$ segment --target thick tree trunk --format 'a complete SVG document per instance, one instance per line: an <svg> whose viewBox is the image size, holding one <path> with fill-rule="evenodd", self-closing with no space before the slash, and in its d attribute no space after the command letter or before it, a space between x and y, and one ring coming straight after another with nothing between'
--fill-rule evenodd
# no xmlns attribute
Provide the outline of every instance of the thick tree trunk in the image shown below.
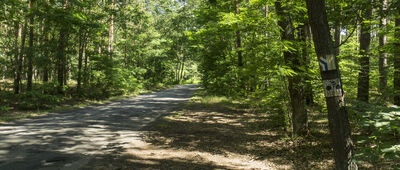
<svg viewBox="0 0 400 170"><path fill-rule="evenodd" d="M394 89L395 91L394 104L400 106L400 17L397 17L395 20L395 28L396 26L395 33L395 37L397 40L395 44L396 48L395 47L394 60L394 70L395 68L394 77ZM400 8L398 5L397 8L397 16L400 16ZM398 3L399 4L400 6L400 3Z"/></svg>
<svg viewBox="0 0 400 170"><path fill-rule="evenodd" d="M365 22L370 20L372 13L371 0L367 0L369 1L365 3L365 7L363 10L363 16L362 16L365 20L361 22L360 44L360 53L361 59L360 57L359 61L361 68L358 79L358 85L357 100L361 101L368 102L369 96L369 88L370 58L370 47L371 35L370 33L371 27L370 23Z"/></svg>
<svg viewBox="0 0 400 170"><path fill-rule="evenodd" d="M236 39L236 47L238 55L238 65L239 67L243 66L242 50L241 47L241 35L240 31L239 24L237 24ZM239 15L240 11L239 10L239 1L237 0L235 0L235 15Z"/></svg>
<svg viewBox="0 0 400 170"><path fill-rule="evenodd" d="M351 162L351 160L353 153L353 143L351 139L351 131L347 112L345 108L344 94L342 90L340 72L336 58L332 40L328 23L325 5L325 0L306 0L309 18L309 20L311 27L315 49L318 59L321 64L320 68L321 70L321 76L324 83L324 87L328 113L329 127L333 142L334 155L336 167L336 169L341 170L355 169L356 165ZM324 61L329 64L325 66L322 61Z"/></svg>
<svg viewBox="0 0 400 170"><path fill-rule="evenodd" d="M307 131L307 112L305 106L304 85L303 72L300 68L303 64L302 59L299 52L286 50L288 51L284 51L284 58L287 66L288 66L298 74L288 77L289 86L288 87L290 95L290 101L292 109L292 116L293 134L296 136L306 135ZM283 42L292 41L290 42L295 42L294 34L294 30L290 20L288 16L289 15L286 9L282 8L280 0L275 2L276 6L276 10L279 17L278 23L281 28L281 38Z"/></svg>
<svg viewBox="0 0 400 170"><path fill-rule="evenodd" d="M64 93L63 88L65 82L64 81L66 77L65 78L66 66L65 47L66 40L67 29L65 25L60 25L59 36L59 40L57 54L57 67L58 73L57 71L58 89L58 93L62 94ZM67 5L67 0L63 0L63 8L66 9Z"/></svg>
<svg viewBox="0 0 400 170"><path fill-rule="evenodd" d="M387 83L387 73L388 75L387 69L388 65L387 64L387 55L385 52L384 47L386 44L387 40L386 33L384 33L379 35L379 49L380 47L379 54L379 92L384 95L386 95L388 86ZM387 0L380 0L380 1L382 4L381 9L380 7L382 18L380 19L380 23L379 27L384 30L385 30L387 20L383 14L386 10L387 2Z"/></svg>
<svg viewBox="0 0 400 170"><path fill-rule="evenodd" d="M32 83L33 69L33 65L32 61L34 56L34 50L33 46L34 38L34 25L33 27L34 21L33 9L34 7L34 0L30 0L29 3L29 8L31 11L30 21L29 28L29 49L27 53L28 66L27 75L27 91L31 91L32 89Z"/></svg>

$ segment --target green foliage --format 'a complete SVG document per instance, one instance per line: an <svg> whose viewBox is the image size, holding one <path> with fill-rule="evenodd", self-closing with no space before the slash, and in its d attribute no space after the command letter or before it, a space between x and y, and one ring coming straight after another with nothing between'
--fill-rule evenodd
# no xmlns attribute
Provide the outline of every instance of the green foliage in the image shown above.
<svg viewBox="0 0 400 170"><path fill-rule="evenodd" d="M372 104L368 104L360 102L352 101L352 105L349 109L350 111L351 119L356 123L355 126L361 130L361 135L356 136L356 143L359 148L357 151L356 159L360 160L377 161L380 159L391 159L399 161L400 159L399 137L400 133L400 110L397 106L387 107L379 105Z"/></svg>

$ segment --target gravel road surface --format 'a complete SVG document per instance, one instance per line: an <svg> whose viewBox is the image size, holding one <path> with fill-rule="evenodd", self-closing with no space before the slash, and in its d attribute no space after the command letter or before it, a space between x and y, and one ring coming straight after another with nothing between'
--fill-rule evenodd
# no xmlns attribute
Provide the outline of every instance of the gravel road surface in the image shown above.
<svg viewBox="0 0 400 170"><path fill-rule="evenodd" d="M140 138L140 129L161 115L179 107L192 96L198 85L181 85L170 89L158 92L155 92L105 104L98 105L57 113L51 113L43 116L30 119L26 119L4 124L0 124L0 170L15 169L20 170L75 169L79 169L89 163L91 159L99 155L115 154L123 150L125 145Z"/></svg>

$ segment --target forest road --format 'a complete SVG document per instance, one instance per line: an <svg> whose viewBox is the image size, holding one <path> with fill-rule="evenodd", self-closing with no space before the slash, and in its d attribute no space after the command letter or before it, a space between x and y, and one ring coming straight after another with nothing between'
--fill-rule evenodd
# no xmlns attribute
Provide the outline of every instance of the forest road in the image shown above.
<svg viewBox="0 0 400 170"><path fill-rule="evenodd" d="M135 141L140 140L140 129L161 115L168 112L181 107L184 102L190 99L194 92L200 86L196 85L182 85L162 91L155 92L105 104L98 105L57 113L51 113L44 116L16 121L11 123L0 124L0 170L28 170L79 169L89 163L90 160L100 155L115 154L124 150L124 146Z"/></svg>

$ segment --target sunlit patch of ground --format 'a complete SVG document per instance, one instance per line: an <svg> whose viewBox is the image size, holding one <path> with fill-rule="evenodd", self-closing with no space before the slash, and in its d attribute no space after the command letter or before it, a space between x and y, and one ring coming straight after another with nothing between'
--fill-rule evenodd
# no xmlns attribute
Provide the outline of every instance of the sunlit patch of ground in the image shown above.
<svg viewBox="0 0 400 170"><path fill-rule="evenodd" d="M320 112L321 108L309 108L309 135L305 137L291 138L283 129L278 120L279 115L275 113L261 113L253 109L249 109L237 102L231 101L227 98L211 96L204 97L197 95L183 109L161 117L142 130L141 134L142 138L127 145L127 149L115 156L107 156L95 158L90 164L95 165L95 169L334 169L333 151L331 147L330 137L328 133L328 127L327 115ZM361 169L381 168L385 169L390 167L390 164L382 163L378 165L366 162L358 164Z"/></svg>
<svg viewBox="0 0 400 170"><path fill-rule="evenodd" d="M296 168L305 169L333 169L334 164L326 126L324 121L311 123L311 127L318 127L317 131L311 131L308 137L291 139L275 121L273 115L254 113L242 108L236 103L229 102L225 99L209 99L205 101L195 97L183 110L158 119L145 129L142 134L143 142L135 141L123 154L108 161L103 160L107 158L99 158L98 162L113 162L111 166L126 169L247 169L292 169ZM310 117L311 120L323 118L319 115ZM107 167L105 164L102 168Z"/></svg>

